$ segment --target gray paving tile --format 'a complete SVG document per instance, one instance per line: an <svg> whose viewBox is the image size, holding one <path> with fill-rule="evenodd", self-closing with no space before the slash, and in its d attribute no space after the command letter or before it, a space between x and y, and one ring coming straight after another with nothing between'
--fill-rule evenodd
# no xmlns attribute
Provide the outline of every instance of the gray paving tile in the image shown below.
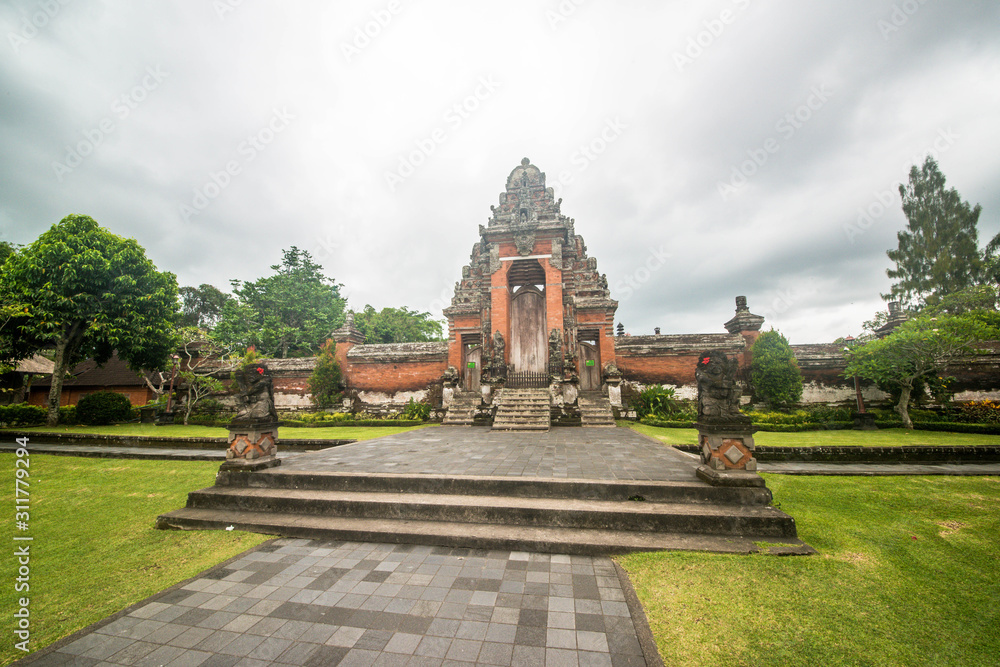
<svg viewBox="0 0 1000 667"><path fill-rule="evenodd" d="M282 464L282 470L396 473L422 473L563 478L644 480L690 480L693 465L691 459L671 448L657 444L628 429L555 429L528 437L515 433L493 432L486 428L456 429L439 427L414 431L285 458ZM413 456L411 450L419 447L419 456Z"/></svg>
<svg viewBox="0 0 1000 667"><path fill-rule="evenodd" d="M642 654L613 564L607 559L512 552L280 539L196 580L63 647L60 656L128 665L153 664L229 667L233 665L428 664L575 664L594 665L641 664ZM265 572L270 582L285 582L278 586L240 583L212 589L220 582L246 581Z"/></svg>
<svg viewBox="0 0 1000 667"><path fill-rule="evenodd" d="M186 650L168 663L166 667L198 667L212 657L212 654L205 652L190 650Z"/></svg>

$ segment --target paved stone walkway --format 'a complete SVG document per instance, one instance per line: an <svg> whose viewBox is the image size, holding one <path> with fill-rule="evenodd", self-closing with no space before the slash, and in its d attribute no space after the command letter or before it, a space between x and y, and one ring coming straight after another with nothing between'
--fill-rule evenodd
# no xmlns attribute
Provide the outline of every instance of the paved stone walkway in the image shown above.
<svg viewBox="0 0 1000 667"><path fill-rule="evenodd" d="M650 664L659 664L642 613L635 619L627 600L635 596L622 584L611 559L498 551L480 551L419 546L278 539L248 552L60 642L52 650L23 662L36 666L79 665L154 665L218 667L368 665L647 665L643 650L653 651Z"/></svg>
<svg viewBox="0 0 1000 667"><path fill-rule="evenodd" d="M625 428L559 428L544 432L502 432L483 427L440 426L431 427L300 455L282 463L282 470L300 470L316 472L346 472L393 473L615 480L693 481L694 468L689 458L680 452Z"/></svg>
<svg viewBox="0 0 1000 667"><path fill-rule="evenodd" d="M873 476L884 475L1000 475L1000 463L938 464L891 464L788 462L759 463L760 472L799 475ZM225 460L225 451L220 449L162 448L75 445L47 443L31 441L31 451L38 453L111 458L130 458L160 460ZM559 443L552 443L551 457L541 453L535 456L536 471L551 460L553 471L557 466L556 454ZM469 456L474 468L488 470L491 464L483 462L480 456L482 449L478 448ZM351 446L365 445L369 461L363 465L370 465L373 461L380 464L373 450L374 441L364 441ZM412 472L394 461L385 460L383 472ZM493 436L515 436L501 447L511 456L511 443L517 441L515 434L488 432L488 440L494 440ZM293 469L291 457L300 455L298 452L278 452L285 469ZM0 452L16 450L17 444L0 441ZM558 464L565 466L565 478L569 473L570 465L561 461L566 449L561 449ZM583 452L593 460L593 453L588 446ZM463 427L442 427L441 430L456 431ZM442 441L433 437L431 445L440 446ZM332 468L339 470L351 470L349 461L344 467ZM681 452L677 452L693 460L698 457ZM505 474L513 474L514 465L510 465ZM587 431L607 431L604 429L587 429ZM380 443L388 441L387 437L379 439ZM406 465L412 466L414 462L408 461ZM396 451L394 457L403 453ZM338 456L332 460L343 460Z"/></svg>

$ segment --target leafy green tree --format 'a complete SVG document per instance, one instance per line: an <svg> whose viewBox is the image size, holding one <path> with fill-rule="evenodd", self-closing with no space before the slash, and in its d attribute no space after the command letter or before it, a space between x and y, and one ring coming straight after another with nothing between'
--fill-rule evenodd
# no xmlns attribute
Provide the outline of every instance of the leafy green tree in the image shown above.
<svg viewBox="0 0 1000 667"><path fill-rule="evenodd" d="M340 286L322 273L322 267L314 262L309 253L293 246L283 252L283 263L270 266L276 274L251 282L231 281L235 298L225 303L220 320L213 331L213 336L221 345L235 350L255 346L264 357L285 357L311 354L343 321L346 301L339 293Z"/></svg>
<svg viewBox="0 0 1000 667"><path fill-rule="evenodd" d="M363 311L355 313L354 324L365 335L367 343L386 343L419 342L442 340L443 330L440 322L433 319L430 313L412 311L405 307L399 308L387 307L378 312L370 305L366 305Z"/></svg>
<svg viewBox="0 0 1000 667"><path fill-rule="evenodd" d="M898 393L899 399L895 408L906 428L913 429L913 424L908 411L915 390L927 384L932 384L945 373L948 365L977 354L977 343L997 337L1000 331L975 314L945 315L920 315L902 324L887 337L871 341L849 353L844 375L849 378L855 376L869 380Z"/></svg>
<svg viewBox="0 0 1000 667"><path fill-rule="evenodd" d="M308 381L309 389L315 403L321 407L331 407L341 396L342 371L335 356L335 343L329 338L320 348L316 361L316 365L313 372Z"/></svg>
<svg viewBox="0 0 1000 667"><path fill-rule="evenodd" d="M0 373L5 373L13 369L11 364L17 355L13 345L13 333L18 327L20 322L30 318L30 310L26 305L18 301L14 301L14 296L10 291L0 290L0 331ZM0 240L0 267L10 257L16 253L16 248L13 244Z"/></svg>
<svg viewBox="0 0 1000 667"><path fill-rule="evenodd" d="M19 317L16 326L2 333L14 359L26 358L41 348L54 347L54 371L48 402L48 425L56 425L63 380L71 366L89 357L104 364L115 350L134 370L162 368L175 345L174 326L177 304L177 283L173 273L158 271L137 241L112 234L86 215L70 215L41 235L36 241L9 257L0 270L0 289L3 304L20 304L30 312L30 318Z"/></svg>
<svg viewBox="0 0 1000 667"><path fill-rule="evenodd" d="M221 318L224 305L233 298L210 284L203 284L197 287L189 286L181 287L179 293L182 300L182 310L180 320L181 326L203 329L212 329Z"/></svg>
<svg viewBox="0 0 1000 667"><path fill-rule="evenodd" d="M794 354L786 338L777 331L771 330L760 334L752 346L751 381L757 397L776 407L785 407L798 403L802 396L802 376Z"/></svg>
<svg viewBox="0 0 1000 667"><path fill-rule="evenodd" d="M907 219L907 228L897 233L898 247L886 253L896 266L887 270L887 275L896 281L888 294L881 295L887 300L897 300L911 308L927 303L933 304L937 299L988 280L990 270L995 264L995 254L1000 244L1000 233L982 251L979 247L977 225L982 206L971 207L954 188L945 190L945 178L934 159L928 156L920 169L915 165L910 169L908 185L899 185L903 211Z"/></svg>
<svg viewBox="0 0 1000 667"><path fill-rule="evenodd" d="M203 328L186 327L178 331L181 343L178 349L179 363L180 370L177 377L177 392L184 398L180 408L183 412L183 424L188 425L190 416L196 405L204 398L224 390L225 386L218 376L220 372L232 371L236 367L237 361L233 359L226 359L229 350L218 347ZM161 377L170 375L161 373Z"/></svg>
<svg viewBox="0 0 1000 667"><path fill-rule="evenodd" d="M0 241L0 265L10 256L16 253L17 247L13 244L9 242L4 241Z"/></svg>

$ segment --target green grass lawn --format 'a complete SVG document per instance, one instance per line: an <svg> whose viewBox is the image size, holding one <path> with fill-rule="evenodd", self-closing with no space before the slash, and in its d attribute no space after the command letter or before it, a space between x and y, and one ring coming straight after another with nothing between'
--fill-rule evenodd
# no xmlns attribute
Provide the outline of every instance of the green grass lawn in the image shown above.
<svg viewBox="0 0 1000 667"><path fill-rule="evenodd" d="M997 577L1000 547L1000 477L891 477L859 478L764 475L781 508L796 518L800 537L821 553L810 557L737 556L684 553L634 554L621 559L645 608L665 665L803 665L901 665L965 666L996 665L1000 660L1000 582Z"/></svg>
<svg viewBox="0 0 1000 667"><path fill-rule="evenodd" d="M810 557L739 556L692 553L636 554L621 558L645 607L667 665L994 665L1000 652L1000 581L996 576L1000 553L1000 477L799 477L767 475L779 507L796 517L800 537L821 552ZM73 458L31 455L31 575L32 645L35 650L261 542L266 537L238 532L155 531L153 525L156 515L183 506L187 492L213 484L218 465L210 462L169 462ZM9 481L0 492L7 514L13 518L14 454L0 454L1 468ZM0 575L11 586L16 566L11 550L0 561ZM22 656L9 640L0 647L0 665ZM5 594L3 616L9 619L14 595Z"/></svg>
<svg viewBox="0 0 1000 667"><path fill-rule="evenodd" d="M187 492L212 485L219 465L212 462L171 462L97 459L39 455L30 455L30 531L13 531L14 506L14 454L0 454L4 482L0 487L10 532L30 536L30 591L15 594L30 597L31 623L30 648L34 651L264 541L268 536L232 531L161 531L153 528L156 515L184 506ZM3 610L5 640L0 645L0 665L24 656L11 642L15 568L12 543L9 539L0 562L0 571L5 588Z"/></svg>
<svg viewBox="0 0 1000 667"><path fill-rule="evenodd" d="M758 431L754 435L755 445L799 447L826 446L863 446L878 447L911 445L928 446L943 446L1000 445L1000 436L932 431L909 431L905 429L883 429L876 431L858 431L847 429L843 430L811 431L788 433ZM619 423L670 445L697 445L697 429L669 428L655 427L635 422L619 422Z"/></svg>
<svg viewBox="0 0 1000 667"><path fill-rule="evenodd" d="M17 429L19 431L42 433L68 433L110 435L144 436L160 438L181 437L225 437L229 434L227 428L199 426L140 424L135 423L106 426L61 426L53 427L41 426ZM300 427L281 427L279 432L280 438L295 439L348 439L363 440L415 430L426 426L392 427L360 427L346 426L338 427L304 428Z"/></svg>

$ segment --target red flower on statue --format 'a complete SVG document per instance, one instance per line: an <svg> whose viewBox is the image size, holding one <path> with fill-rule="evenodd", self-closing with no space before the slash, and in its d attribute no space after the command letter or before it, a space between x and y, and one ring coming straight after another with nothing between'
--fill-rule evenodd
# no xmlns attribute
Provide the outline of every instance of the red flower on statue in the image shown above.
<svg viewBox="0 0 1000 667"><path fill-rule="evenodd" d="M711 358L709 357L704 357L701 362L702 364L706 365L710 363Z"/></svg>
<svg viewBox="0 0 1000 667"><path fill-rule="evenodd" d="M264 369L261 367L257 367L257 369L256 369L259 375L263 375L264 373Z"/></svg>

